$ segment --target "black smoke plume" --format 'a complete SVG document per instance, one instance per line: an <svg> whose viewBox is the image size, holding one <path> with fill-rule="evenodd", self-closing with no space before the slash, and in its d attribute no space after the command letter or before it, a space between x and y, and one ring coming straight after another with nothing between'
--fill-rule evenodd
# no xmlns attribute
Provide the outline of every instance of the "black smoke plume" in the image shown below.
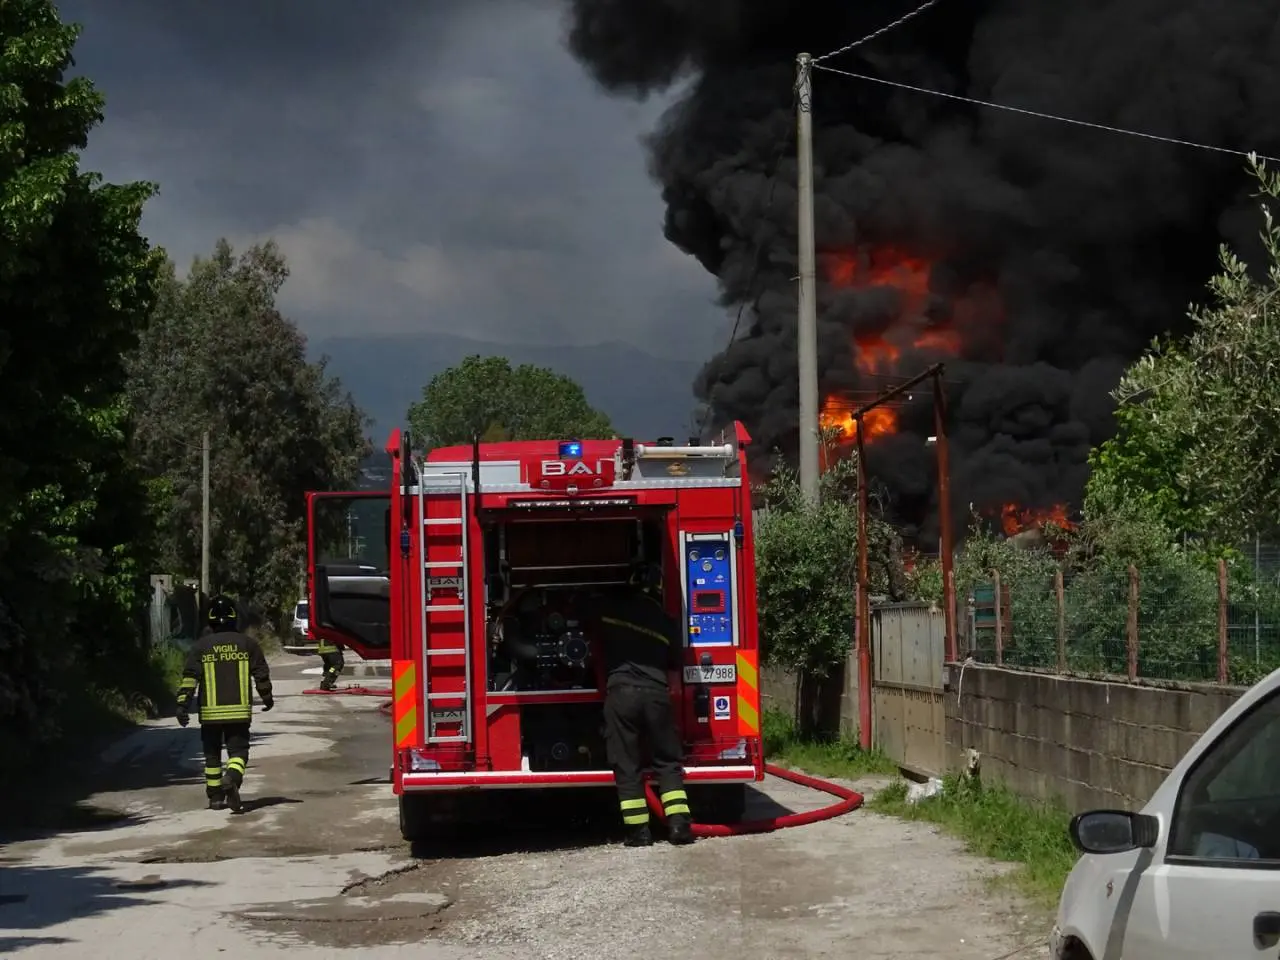
<svg viewBox="0 0 1280 960"><path fill-rule="evenodd" d="M818 71L813 79L822 392L873 391L892 381L858 374L853 338L873 335L901 313L901 298L885 288L857 290L829 282L832 261L892 248L932 263L928 296L910 324L942 321L961 335L962 347L948 367L954 498L961 522L969 506L1078 504L1087 474L1086 453L1112 431L1112 389L1122 368L1158 334L1184 328L1187 302L1201 297L1222 241L1248 255L1258 250L1256 202L1244 159L989 110ZM718 277L725 305L749 304L739 339L705 366L694 389L719 423L741 418L759 443L793 454L796 446L796 205L792 93L797 52L820 55L891 21L917 5L914 0L569 0L569 47L602 86L620 95L642 96L687 82L688 90L650 138L651 168L666 201L665 235ZM1280 15L1273 4L1247 0L941 0L937 6L875 42L831 61L832 66L932 89L1172 137L1275 155L1280 145ZM898 519L928 542L936 533L929 408L916 402L899 411L901 432L874 444L868 464L887 489ZM892 372L909 376L938 355L906 350ZM787 140L771 209L763 207L780 142ZM964 298L989 306L952 315ZM989 288L999 295L984 301L974 293Z"/></svg>

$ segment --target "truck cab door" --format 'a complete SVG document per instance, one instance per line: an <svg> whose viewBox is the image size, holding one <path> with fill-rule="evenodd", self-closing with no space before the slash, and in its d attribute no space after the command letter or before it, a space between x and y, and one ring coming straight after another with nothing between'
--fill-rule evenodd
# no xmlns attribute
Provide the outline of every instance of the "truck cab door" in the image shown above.
<svg viewBox="0 0 1280 960"><path fill-rule="evenodd" d="M388 659L391 645L390 616L390 495L386 493L364 492L307 493L308 542L307 575L310 610L310 632L313 637L339 643L366 660Z"/></svg>

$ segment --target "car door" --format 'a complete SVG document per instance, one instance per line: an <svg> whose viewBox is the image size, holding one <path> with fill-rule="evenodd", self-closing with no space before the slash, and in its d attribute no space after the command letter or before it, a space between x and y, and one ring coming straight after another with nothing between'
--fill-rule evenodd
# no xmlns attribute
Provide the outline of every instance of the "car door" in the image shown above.
<svg viewBox="0 0 1280 960"><path fill-rule="evenodd" d="M1123 935L1123 960L1255 960L1280 957L1280 691L1272 691L1234 721L1191 764L1178 787L1168 824L1161 829L1163 851L1158 843L1147 866L1136 878L1133 902Z"/></svg>

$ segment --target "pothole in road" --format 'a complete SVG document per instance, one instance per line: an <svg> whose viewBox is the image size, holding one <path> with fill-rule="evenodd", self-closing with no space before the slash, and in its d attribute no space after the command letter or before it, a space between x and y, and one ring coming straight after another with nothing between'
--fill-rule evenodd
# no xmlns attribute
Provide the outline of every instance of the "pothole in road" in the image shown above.
<svg viewBox="0 0 1280 960"><path fill-rule="evenodd" d="M389 886L390 882L419 870L422 864L413 863L370 877L360 877L347 885L335 896L309 900L260 905L237 913L238 918L267 936L304 941L331 949L416 942L420 943L443 929L446 914L454 904L453 896L441 890L403 889L402 885Z"/></svg>
<svg viewBox="0 0 1280 960"><path fill-rule="evenodd" d="M322 923L327 924L393 922L414 920L436 916L452 904L451 899L442 894L427 892L416 893L404 892L381 897L367 896L340 896L309 901L295 901L261 906L239 913L243 919L262 922L289 923Z"/></svg>
<svg viewBox="0 0 1280 960"><path fill-rule="evenodd" d="M220 862L236 858L207 853L195 852L186 854L178 852L155 854L138 858L134 862L145 865L190 864Z"/></svg>

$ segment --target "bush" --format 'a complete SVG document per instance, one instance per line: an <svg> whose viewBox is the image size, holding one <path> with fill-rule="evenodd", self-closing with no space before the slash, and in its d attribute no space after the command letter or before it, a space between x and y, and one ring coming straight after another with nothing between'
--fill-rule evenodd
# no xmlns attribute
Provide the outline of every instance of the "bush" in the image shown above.
<svg viewBox="0 0 1280 960"><path fill-rule="evenodd" d="M767 506L756 527L756 562L759 618L765 663L816 677L826 677L847 658L853 639L857 574L858 508L851 482L857 462L845 459L822 475L820 502L811 504L803 494L796 471L781 464L761 491ZM891 594L897 536L880 518L867 517L871 593Z"/></svg>

